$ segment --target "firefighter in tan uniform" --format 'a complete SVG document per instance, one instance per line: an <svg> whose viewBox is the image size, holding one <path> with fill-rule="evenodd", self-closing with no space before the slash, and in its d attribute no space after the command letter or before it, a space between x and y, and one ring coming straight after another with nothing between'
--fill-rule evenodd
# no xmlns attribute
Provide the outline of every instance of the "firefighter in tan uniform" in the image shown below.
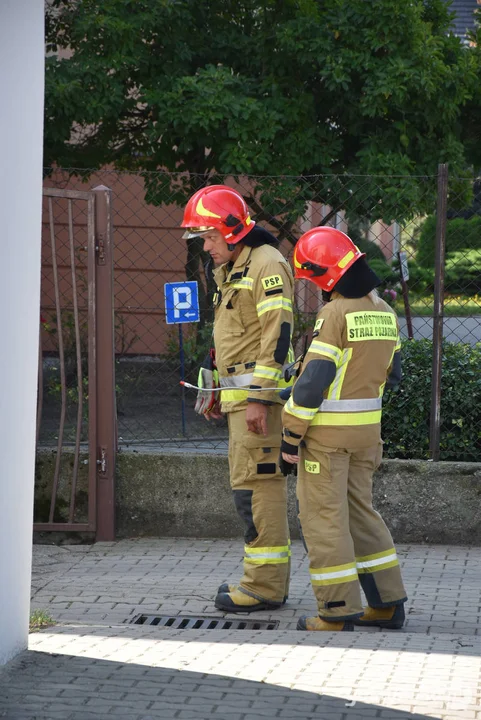
<svg viewBox="0 0 481 720"><path fill-rule="evenodd" d="M289 265L275 246L278 240L251 220L245 200L234 190L222 185L203 188L193 195L186 206L182 226L188 229L186 236L203 235L205 250L210 253L216 267L214 275L218 289L215 298L214 342L221 394L221 409L228 417L230 481L236 509L245 526L244 572L238 586L225 584L220 586L215 602L217 609L233 612L248 612L280 607L287 597L290 567L290 547L287 516L287 482L279 468L282 402L278 392L284 387L281 370L289 355L293 322L293 276Z"/></svg>
<svg viewBox="0 0 481 720"><path fill-rule="evenodd" d="M384 388L398 383L401 375L399 330L396 314L373 290L380 282L366 263L364 256L345 234L334 228L311 229L299 239L294 252L295 278L308 278L322 289L326 303L317 316L312 340L291 396L284 408L282 454L284 463L298 464L298 485L299 517L308 552L310 576L318 608L318 617L300 617L297 627L301 630L352 630L354 625L372 625L393 629L403 627L406 595L392 538L382 518L372 507L372 476L382 459L382 443L380 434L381 408ZM362 609L360 586L364 591L369 607Z"/></svg>

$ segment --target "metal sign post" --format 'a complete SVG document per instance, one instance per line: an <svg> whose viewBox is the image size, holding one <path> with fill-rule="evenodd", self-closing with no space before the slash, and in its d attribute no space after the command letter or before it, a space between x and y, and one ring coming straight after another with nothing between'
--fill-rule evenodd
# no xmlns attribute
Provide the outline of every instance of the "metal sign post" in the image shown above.
<svg viewBox="0 0 481 720"><path fill-rule="evenodd" d="M184 350L182 326L184 323L199 322L200 318L200 311L198 293L198 285L197 281L187 281L183 282L166 283L164 286L166 319L167 324L178 324L179 336L180 370L181 381L185 380L185 365ZM185 438L186 435L185 404L185 389L182 384L181 408L182 426L182 433Z"/></svg>
<svg viewBox="0 0 481 720"><path fill-rule="evenodd" d="M408 294L407 282L409 279L409 274L407 258L407 252L397 252L400 268L401 284L404 303L408 337L411 341L413 338L413 333L411 313Z"/></svg>

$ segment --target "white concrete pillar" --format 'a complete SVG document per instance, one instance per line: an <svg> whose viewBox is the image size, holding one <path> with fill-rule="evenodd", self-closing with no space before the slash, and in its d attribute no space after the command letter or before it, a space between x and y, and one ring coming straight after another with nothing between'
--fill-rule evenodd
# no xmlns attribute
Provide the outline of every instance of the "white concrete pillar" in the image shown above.
<svg viewBox="0 0 481 720"><path fill-rule="evenodd" d="M31 563L39 322L40 279L44 65L44 0L1 0L0 5L0 362L0 666L27 646L28 631Z"/></svg>

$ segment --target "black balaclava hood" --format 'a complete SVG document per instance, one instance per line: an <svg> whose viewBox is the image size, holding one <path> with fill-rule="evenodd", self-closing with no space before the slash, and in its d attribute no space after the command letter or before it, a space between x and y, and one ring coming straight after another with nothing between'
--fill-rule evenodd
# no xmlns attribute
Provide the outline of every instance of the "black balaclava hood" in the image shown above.
<svg viewBox="0 0 481 720"><path fill-rule="evenodd" d="M256 224L252 230L243 238L241 242L248 247L255 248L267 244L271 245L275 247L280 243L275 236L265 229Z"/></svg>
<svg viewBox="0 0 481 720"><path fill-rule="evenodd" d="M362 257L355 262L340 279L336 284L332 290L347 298L360 298L365 296L375 288L382 283L374 271L369 266L364 257Z"/></svg>

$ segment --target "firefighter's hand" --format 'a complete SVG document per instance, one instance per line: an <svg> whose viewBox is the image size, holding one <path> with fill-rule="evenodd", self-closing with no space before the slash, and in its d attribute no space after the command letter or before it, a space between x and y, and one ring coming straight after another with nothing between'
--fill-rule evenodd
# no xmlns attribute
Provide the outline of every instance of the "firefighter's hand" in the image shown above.
<svg viewBox="0 0 481 720"><path fill-rule="evenodd" d="M282 474L286 477L289 475L297 475L297 472L299 459L298 455L293 455L286 453L281 453L279 461L279 467Z"/></svg>
<svg viewBox="0 0 481 720"><path fill-rule="evenodd" d="M267 422L268 406L257 402L249 402L246 411L246 420L248 431L261 435L267 436Z"/></svg>
<svg viewBox="0 0 481 720"><path fill-rule="evenodd" d="M284 461L290 464L298 464L299 462L299 456L297 455L293 455L283 452L282 457Z"/></svg>
<svg viewBox="0 0 481 720"><path fill-rule="evenodd" d="M212 419L217 420L222 419L224 415L221 411L220 406L220 402L216 401L214 405L210 411L206 413L204 413L204 417L208 422Z"/></svg>
<svg viewBox="0 0 481 720"><path fill-rule="evenodd" d="M299 460L299 448L293 444L289 443L284 434L281 442L279 465L282 474L286 476L290 474L297 475L297 472Z"/></svg>

